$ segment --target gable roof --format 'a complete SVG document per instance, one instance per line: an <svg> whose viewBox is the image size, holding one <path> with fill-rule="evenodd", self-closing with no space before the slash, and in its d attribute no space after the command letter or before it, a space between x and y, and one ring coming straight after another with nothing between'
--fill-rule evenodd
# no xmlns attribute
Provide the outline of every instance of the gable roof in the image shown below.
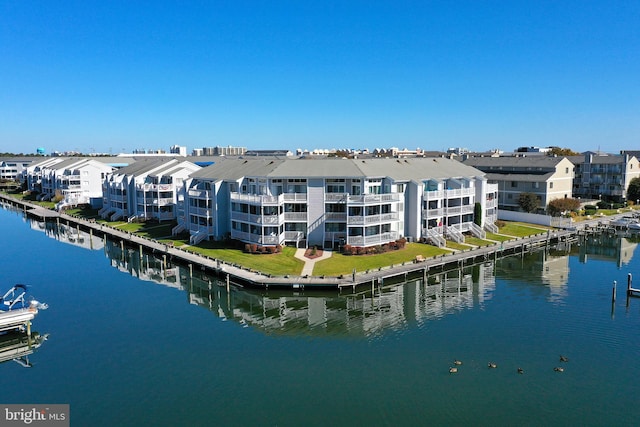
<svg viewBox="0 0 640 427"><path fill-rule="evenodd" d="M452 177L483 176L484 172L458 161L446 158L416 158L404 159L380 158L358 159L328 158L312 159L249 158L241 159L226 159L195 172L191 177L195 179L238 180L246 176L263 176L275 178L311 178L390 177L398 181L418 181L426 179L444 179Z"/></svg>

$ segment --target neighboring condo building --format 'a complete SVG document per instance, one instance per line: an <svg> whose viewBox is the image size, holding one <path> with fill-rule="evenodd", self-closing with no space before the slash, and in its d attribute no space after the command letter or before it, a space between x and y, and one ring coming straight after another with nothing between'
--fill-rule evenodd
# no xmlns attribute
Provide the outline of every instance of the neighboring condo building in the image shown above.
<svg viewBox="0 0 640 427"><path fill-rule="evenodd" d="M115 169L101 161L93 159L76 157L70 158L55 157L46 159L31 165L26 168L23 175L29 191L37 194L37 200L57 200L56 209L83 204L90 204L95 207L100 207L102 198L102 182L106 175Z"/></svg>
<svg viewBox="0 0 640 427"><path fill-rule="evenodd" d="M26 168L39 158L21 158L6 158L0 160L0 180L10 180L15 181L19 179L19 177Z"/></svg>
<svg viewBox="0 0 640 427"><path fill-rule="evenodd" d="M568 158L575 164L575 178L573 186L574 197L580 197L584 199L598 199L619 202L624 202L627 198L627 190L630 182L633 178L640 177L640 162L636 156L626 153L619 155L602 155L587 151L583 156L572 156Z"/></svg>
<svg viewBox="0 0 640 427"><path fill-rule="evenodd" d="M103 206L98 213L104 218L108 218L112 221L125 217L129 221L154 219L161 221L176 220L176 206L178 202L178 198L184 182L190 174L200 169L200 167L190 162L171 158L141 159L132 164L116 171L109 175L102 185Z"/></svg>
<svg viewBox="0 0 640 427"><path fill-rule="evenodd" d="M484 231L474 224L474 208L477 202L483 213L480 223L491 227L497 218L497 186L488 185L483 173L457 161L444 158L381 159L323 159L259 158L225 159L194 173L185 188L184 202L175 232L189 230L192 245L206 239L218 240L228 238L263 246L291 244L300 247L316 246L336 249L344 245L366 247L387 244L403 237L410 240L424 238L443 245L442 235L461 236L465 231L483 235Z"/></svg>
<svg viewBox="0 0 640 427"><path fill-rule="evenodd" d="M526 156L521 154L516 156L484 157L467 157L463 162L468 165L478 169L485 173L489 182L498 185L498 205L500 209L515 211L520 210L519 201L520 193L534 193L539 201L540 211L545 210L549 202L555 199L572 197L572 188L574 176L574 164L566 158L543 155Z"/></svg>

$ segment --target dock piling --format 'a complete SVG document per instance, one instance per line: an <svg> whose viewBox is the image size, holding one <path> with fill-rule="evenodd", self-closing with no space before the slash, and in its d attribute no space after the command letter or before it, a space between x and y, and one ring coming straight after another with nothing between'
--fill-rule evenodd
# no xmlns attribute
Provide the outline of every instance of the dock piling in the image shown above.
<svg viewBox="0 0 640 427"><path fill-rule="evenodd" d="M614 279L613 283L612 294L612 303L614 303L616 299L616 287L617 283Z"/></svg>

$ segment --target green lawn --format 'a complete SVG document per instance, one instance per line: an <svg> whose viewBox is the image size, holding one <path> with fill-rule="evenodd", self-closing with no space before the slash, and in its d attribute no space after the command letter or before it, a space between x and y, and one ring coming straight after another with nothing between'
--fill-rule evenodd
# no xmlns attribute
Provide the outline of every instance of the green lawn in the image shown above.
<svg viewBox="0 0 640 427"><path fill-rule="evenodd" d="M448 240L446 242L446 247L453 250L462 251L467 250L472 248L472 246L466 244L462 244Z"/></svg>
<svg viewBox="0 0 640 427"><path fill-rule="evenodd" d="M513 240L513 237L499 234L490 233L486 233L486 237L487 239L496 241L501 242L507 241L509 240Z"/></svg>
<svg viewBox="0 0 640 427"><path fill-rule="evenodd" d="M413 262L418 254L426 258L451 253L450 251L429 245L417 243L407 243L404 249L397 250L375 255L344 255L334 252L331 258L317 262L314 268L313 276L337 276L343 274L351 274L354 268L359 272L377 269L382 266L398 265L402 263Z"/></svg>
<svg viewBox="0 0 640 427"><path fill-rule="evenodd" d="M203 242L205 245L194 246L190 246L184 249L213 258L223 260L228 263L237 264L254 269L263 273L280 276L285 275L300 275L304 264L302 261L294 257L296 249L291 247L283 247L283 252L276 254L249 254L237 249L229 249L219 248L219 245L214 242Z"/></svg>
<svg viewBox="0 0 640 427"><path fill-rule="evenodd" d="M468 236L466 237L465 238L465 243L475 246L479 247L488 246L494 245L496 243L491 241L478 238L476 237Z"/></svg>
<svg viewBox="0 0 640 427"><path fill-rule="evenodd" d="M533 235L539 234L545 232L552 227L540 226L542 225L530 226L532 225L516 222L506 222L504 226L499 228L499 233L511 236L518 237L527 237Z"/></svg>

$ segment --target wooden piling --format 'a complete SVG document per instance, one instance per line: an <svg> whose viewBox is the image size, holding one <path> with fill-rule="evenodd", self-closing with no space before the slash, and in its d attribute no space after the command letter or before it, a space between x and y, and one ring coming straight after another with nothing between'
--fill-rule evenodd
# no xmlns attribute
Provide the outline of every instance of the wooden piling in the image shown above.
<svg viewBox="0 0 640 427"><path fill-rule="evenodd" d="M616 287L617 283L614 279L613 283L612 294L612 303L614 303L616 299Z"/></svg>

